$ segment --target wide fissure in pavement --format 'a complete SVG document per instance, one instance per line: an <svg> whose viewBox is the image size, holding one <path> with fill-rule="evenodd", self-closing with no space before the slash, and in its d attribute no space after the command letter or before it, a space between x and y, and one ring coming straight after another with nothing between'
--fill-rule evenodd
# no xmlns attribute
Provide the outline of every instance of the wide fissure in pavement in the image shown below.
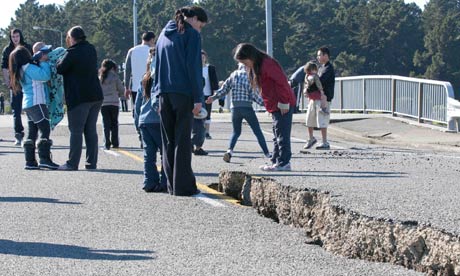
<svg viewBox="0 0 460 276"><path fill-rule="evenodd" d="M310 243L322 246L326 250L350 258L355 258L377 262L387 262L432 275L460 275L460 236L413 221L397 221L389 219L375 218L363 215L332 204L330 193L311 189L299 189L283 185L271 178L265 178L253 177L243 172L235 171L222 171L219 176L219 182L218 189L228 195L239 199L243 205L249 205L256 209L258 213L279 223L304 229Z"/></svg>

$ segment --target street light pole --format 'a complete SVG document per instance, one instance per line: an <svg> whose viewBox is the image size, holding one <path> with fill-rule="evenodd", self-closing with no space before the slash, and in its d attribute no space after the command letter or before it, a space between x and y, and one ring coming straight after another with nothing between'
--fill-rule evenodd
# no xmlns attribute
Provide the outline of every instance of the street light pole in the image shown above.
<svg viewBox="0 0 460 276"><path fill-rule="evenodd" d="M273 57L272 35L272 2L271 0L267 0L265 1L266 7L266 50L268 55Z"/></svg>
<svg viewBox="0 0 460 276"><path fill-rule="evenodd" d="M60 46L63 47L63 32L59 30L50 28L37 26L33 26L33 29L36 30L45 30L57 32L60 34Z"/></svg>
<svg viewBox="0 0 460 276"><path fill-rule="evenodd" d="M137 4L136 0L133 0L133 46L136 46L137 44Z"/></svg>

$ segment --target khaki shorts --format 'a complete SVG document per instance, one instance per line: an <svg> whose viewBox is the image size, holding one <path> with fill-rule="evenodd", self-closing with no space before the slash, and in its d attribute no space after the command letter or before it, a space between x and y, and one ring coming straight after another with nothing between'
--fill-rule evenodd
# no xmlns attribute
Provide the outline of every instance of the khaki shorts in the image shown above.
<svg viewBox="0 0 460 276"><path fill-rule="evenodd" d="M327 102L327 109L328 113L321 112L321 101L319 100L309 100L308 108L306 118L306 126L308 127L327 128L329 124L330 118L330 102Z"/></svg>

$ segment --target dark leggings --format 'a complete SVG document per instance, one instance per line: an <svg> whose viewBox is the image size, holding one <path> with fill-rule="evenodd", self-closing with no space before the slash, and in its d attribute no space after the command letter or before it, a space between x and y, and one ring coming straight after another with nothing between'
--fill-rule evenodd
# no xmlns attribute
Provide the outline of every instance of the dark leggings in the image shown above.
<svg viewBox="0 0 460 276"><path fill-rule="evenodd" d="M48 120L44 119L38 123L34 123L29 117L28 120L28 132L27 139L29 139L33 141L36 141L38 137L38 131L40 131L40 139L47 139L48 141L50 134L50 124Z"/></svg>

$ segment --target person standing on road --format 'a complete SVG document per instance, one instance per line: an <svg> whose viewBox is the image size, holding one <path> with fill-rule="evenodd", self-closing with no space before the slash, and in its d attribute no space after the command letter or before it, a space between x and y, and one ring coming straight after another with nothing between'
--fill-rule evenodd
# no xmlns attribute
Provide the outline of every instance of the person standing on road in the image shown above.
<svg viewBox="0 0 460 276"><path fill-rule="evenodd" d="M57 73L63 75L64 79L64 88L67 107L68 126L70 131L70 145L69 158L65 164L59 167L60 170L78 170L80 160L82 151L83 134L85 138L86 148L86 169L96 169L98 157L98 139L96 125L103 98L103 94L98 77L97 67L97 55L95 47L87 41L84 31L80 26L73 26L67 33L66 41L68 48L66 53L60 62L57 63Z"/></svg>
<svg viewBox="0 0 460 276"><path fill-rule="evenodd" d="M109 150L111 146L118 149L119 145L118 116L119 116L119 97L123 95L124 91L123 85L118 75L117 65L112 59L103 59L99 73L99 78L104 98L101 109L102 118L103 120L104 142L104 146L106 150Z"/></svg>
<svg viewBox="0 0 460 276"><path fill-rule="evenodd" d="M241 63L237 69L225 81L220 89L213 96L209 97L206 101L207 104L211 104L215 100L224 97L231 92L231 97L232 101L231 107L233 132L229 142L229 147L223 158L224 162L230 162L233 155L233 150L241 133L242 122L244 118L248 123L256 137L265 157L271 158L264 136L261 130L260 125L252 105L253 101L263 106L263 101L260 95L252 89L247 74L245 66Z"/></svg>
<svg viewBox="0 0 460 276"><path fill-rule="evenodd" d="M318 62L322 65L317 72L324 90L324 94L325 94L327 98L326 111L322 116L324 117L321 125L319 125L322 137L322 143L315 148L321 150L330 150L330 145L327 139L327 130L330 120L330 110L331 102L334 96L335 78L335 73L334 68L330 60L330 50L326 47L320 47L317 52L317 56ZM309 129L309 136L313 138L313 129L311 129L311 134ZM312 143L314 144L316 139L308 142L307 146Z"/></svg>
<svg viewBox="0 0 460 276"><path fill-rule="evenodd" d="M175 19L168 22L159 36L156 46L155 91L160 95L160 110L163 153L163 166L167 176L169 193L178 196L190 196L201 192L197 189L196 180L191 165L191 131L193 114L198 115L204 102L202 72L201 49L201 30L206 24L208 20L206 12L199 6L187 6L176 10Z"/></svg>
<svg viewBox="0 0 460 276"><path fill-rule="evenodd" d="M0 94L0 114L2 114L3 115L5 111L4 106L5 99L4 94L2 91Z"/></svg>
<svg viewBox="0 0 460 276"><path fill-rule="evenodd" d="M140 130L143 144L144 164L144 173L143 190L148 193L157 192L163 192L167 191L167 182L165 173L163 167L161 169L161 175L158 171L156 163L157 157L157 153L159 150L162 161L162 146L160 120L158 95L152 92L153 88L155 67L155 49L153 46L150 50L149 62L147 64L147 70L142 80L142 84L136 96L137 98L135 102L135 121L136 125Z"/></svg>
<svg viewBox="0 0 460 276"><path fill-rule="evenodd" d="M203 69L203 77L205 81L203 91L205 99L213 95L215 91L219 89L218 79L215 66L208 63L208 56L206 52L202 49L201 53ZM212 104L207 104L206 102L205 106L208 114L204 123L205 131L206 129L205 136L206 139L212 139L210 132L211 118Z"/></svg>
<svg viewBox="0 0 460 276"><path fill-rule="evenodd" d="M270 165L261 166L260 168L265 171L291 171L291 166L290 162L291 156L291 144L290 140L292 123L292 117L295 106L295 97L287 78L283 70L277 61L251 44L247 43L240 43L234 50L234 59L248 67L248 75L253 88L259 88L263 99L266 110L272 114L274 139L274 148Z"/></svg>
<svg viewBox="0 0 460 276"><path fill-rule="evenodd" d="M25 155L26 164L24 168L30 170L42 168L46 168L54 170L58 169L59 165L55 164L51 159L50 149L53 142L49 139L50 133L50 129L49 112L47 106L49 91L46 82L50 80L51 76L51 72L47 54L52 48L45 46L43 42L39 42L34 45L35 54L33 59L28 49L23 46L16 47L11 53L9 57L9 69L10 83L13 91L17 91L22 90L24 95L22 105L23 110L26 112L28 119L28 134L23 146ZM35 145L40 130L40 138L37 144L39 159L38 164L35 157Z"/></svg>
<svg viewBox="0 0 460 276"><path fill-rule="evenodd" d="M9 44L3 49L2 56L2 70L3 74L4 82L10 91L10 97L14 123L15 141L15 145L20 146L24 135L24 129L21 118L23 94L21 90L17 91L12 90L10 83L10 79L8 71L9 67L9 56L12 51L18 46L24 46L32 55L32 48L30 44L25 43L23 35L20 29L12 29L9 34Z"/></svg>
<svg viewBox="0 0 460 276"><path fill-rule="evenodd" d="M294 89L295 93L294 92L296 99L296 106L295 113L299 113L300 111L299 106L300 108L300 102L302 95L303 89L303 85L305 77L304 66L301 66L293 73L289 79L290 86Z"/></svg>
<svg viewBox="0 0 460 276"><path fill-rule="evenodd" d="M142 43L130 49L127 54L125 62L124 80L125 90L125 95L126 99L132 98L131 99L133 111L133 117L134 115L134 109L137 91L140 89L140 84L144 75L146 71L146 65L148 61L149 53L149 49L155 46L155 33L149 31L142 34ZM138 128L136 128L137 133L142 146L142 141L140 132Z"/></svg>

